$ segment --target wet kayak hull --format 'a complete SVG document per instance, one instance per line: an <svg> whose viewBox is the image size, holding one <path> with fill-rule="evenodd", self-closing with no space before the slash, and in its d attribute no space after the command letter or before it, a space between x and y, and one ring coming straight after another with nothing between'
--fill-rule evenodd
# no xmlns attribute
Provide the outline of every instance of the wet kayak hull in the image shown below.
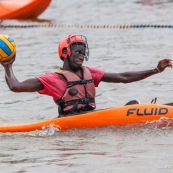
<svg viewBox="0 0 173 173"><path fill-rule="evenodd" d="M42 130L44 127L48 126L52 126L59 129L60 130L79 129L86 128L94 128L110 126L119 126L137 123L139 124L153 121L158 120L161 118L173 118L173 108L172 106L156 104L137 104L135 105L122 106L118 107L112 108L94 111L82 114L75 115L66 117L58 118L50 120L46 120L41 122L34 123L18 124L4 125L0 125L0 132L26 132L38 130Z"/></svg>

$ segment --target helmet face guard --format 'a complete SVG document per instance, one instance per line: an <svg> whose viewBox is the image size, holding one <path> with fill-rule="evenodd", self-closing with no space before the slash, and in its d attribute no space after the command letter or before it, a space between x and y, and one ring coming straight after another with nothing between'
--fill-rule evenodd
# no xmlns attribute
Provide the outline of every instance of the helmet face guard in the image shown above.
<svg viewBox="0 0 173 173"><path fill-rule="evenodd" d="M63 59L69 57L71 54L71 46L74 45L81 45L81 44L85 46L85 55L84 57L87 62L89 58L89 50L87 40L85 36L81 35L76 35L72 34L74 35L69 35L62 40L61 41L59 44L58 48L58 52L61 59Z"/></svg>

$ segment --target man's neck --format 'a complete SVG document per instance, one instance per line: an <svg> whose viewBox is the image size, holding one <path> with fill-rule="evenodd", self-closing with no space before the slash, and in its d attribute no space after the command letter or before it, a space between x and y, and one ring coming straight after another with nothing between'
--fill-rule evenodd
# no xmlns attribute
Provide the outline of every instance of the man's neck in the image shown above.
<svg viewBox="0 0 173 173"><path fill-rule="evenodd" d="M67 70L74 73L78 73L81 68L75 69L77 68L73 68L68 65L64 64L62 69L65 70Z"/></svg>

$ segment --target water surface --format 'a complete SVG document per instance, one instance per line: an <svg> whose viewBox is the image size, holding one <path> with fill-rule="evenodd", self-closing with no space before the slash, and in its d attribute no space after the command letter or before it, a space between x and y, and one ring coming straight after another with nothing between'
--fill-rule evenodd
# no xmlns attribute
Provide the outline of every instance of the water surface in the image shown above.
<svg viewBox="0 0 173 173"><path fill-rule="evenodd" d="M94 172L98 173L119 172L125 173L130 172L136 173L137 172L172 172L173 168L172 158L173 160L173 142L172 127L164 127L160 127L158 122L154 122L140 127L133 126L75 130L71 130L66 132L59 132L52 128L39 132L12 134L0 134L1 140L0 168L2 173L43 172L67 172L71 173L82 172L87 173ZM118 72L143 70L155 68L160 59L165 58L173 58L173 46L172 42L173 38L172 29L149 28L131 29L104 29L82 28L57 28L44 27L40 28L8 28L4 29L0 28L0 33L10 35L15 39L17 46L17 57L13 69L19 81L38 76L50 71L54 71L63 64L57 55L57 46L59 42L65 35L73 33L83 34L87 37L90 50L90 59L85 65L97 67L109 72ZM136 0L110 0L106 1L100 0L89 1L85 0L81 1L77 0L53 0L49 8L35 21L7 20L0 23L4 25L13 24L11 25L54 24L73 25L77 24L104 25L141 24L152 24L169 25L173 23L173 4L171 0L166 0L158 1L154 0L148 1ZM162 103L173 102L173 97L172 86L173 82L172 69L167 69L164 73L158 74L139 82L128 84L115 84L101 83L97 91L97 109L112 107L123 105L131 99L137 99L144 103L150 103L153 98L158 97L157 102ZM0 72L1 76L0 81L0 118L1 124L23 123L36 122L57 117L57 108L50 97L40 95L37 93L14 93L10 92L5 82L4 75L4 70L0 66Z"/></svg>

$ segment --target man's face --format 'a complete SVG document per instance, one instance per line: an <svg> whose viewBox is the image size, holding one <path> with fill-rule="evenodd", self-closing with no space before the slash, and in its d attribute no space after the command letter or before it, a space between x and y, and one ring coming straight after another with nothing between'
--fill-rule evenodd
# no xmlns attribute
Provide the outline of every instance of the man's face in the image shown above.
<svg viewBox="0 0 173 173"><path fill-rule="evenodd" d="M74 45L71 47L71 51L70 62L72 67L73 65L73 68L79 69L82 65L83 63L86 51L86 49L84 45Z"/></svg>

